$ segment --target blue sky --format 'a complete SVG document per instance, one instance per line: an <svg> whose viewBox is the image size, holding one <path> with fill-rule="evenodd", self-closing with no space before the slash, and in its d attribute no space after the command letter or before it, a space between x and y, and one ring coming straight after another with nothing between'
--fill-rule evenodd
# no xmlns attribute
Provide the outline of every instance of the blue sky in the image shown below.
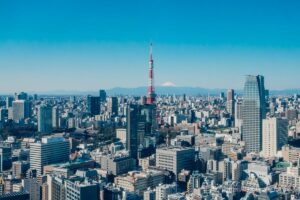
<svg viewBox="0 0 300 200"><path fill-rule="evenodd" d="M0 92L29 91L69 90L97 90L101 88L110 88L118 86L127 87L147 86L149 43L151 37L154 44L155 80L156 85L160 85L166 82L171 82L178 86L195 86L211 88L242 88L245 74L265 74L266 86L271 89L300 88L299 76L300 72L300 1L258 0L212 0L208 1L196 0L154 0L150 1L142 0L96 0L72 0L32 1L0 0Z"/></svg>

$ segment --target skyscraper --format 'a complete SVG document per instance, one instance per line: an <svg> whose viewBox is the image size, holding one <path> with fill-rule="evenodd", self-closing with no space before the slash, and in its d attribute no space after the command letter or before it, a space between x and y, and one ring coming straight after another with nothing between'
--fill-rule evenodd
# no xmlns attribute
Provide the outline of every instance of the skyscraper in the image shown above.
<svg viewBox="0 0 300 200"><path fill-rule="evenodd" d="M149 69L149 82L148 89L147 104L154 104L156 100L156 96L154 86L154 73L153 69L154 65L152 64L154 64L152 56L152 42L150 45L150 52Z"/></svg>
<svg viewBox="0 0 300 200"><path fill-rule="evenodd" d="M266 117L265 108L265 96L264 81L264 77L259 75L258 76L246 75L246 81L244 87L244 93L242 109L242 138L245 142L246 152L254 152L259 153L262 148L262 120Z"/></svg>
<svg viewBox="0 0 300 200"><path fill-rule="evenodd" d="M100 103L101 102L106 102L106 91L104 90L99 90Z"/></svg>
<svg viewBox="0 0 300 200"><path fill-rule="evenodd" d="M23 120L29 117L30 117L31 113L31 102L27 100L16 100L15 102L14 100L12 105L13 111L13 115L12 117L14 121L18 123Z"/></svg>
<svg viewBox="0 0 300 200"><path fill-rule="evenodd" d="M55 129L59 128L59 110L57 106L54 106L52 109L52 127Z"/></svg>
<svg viewBox="0 0 300 200"><path fill-rule="evenodd" d="M235 110L234 120L234 124L237 129L238 127L241 132L242 120L242 105L243 105L241 101L236 101L235 103L235 107L234 112Z"/></svg>
<svg viewBox="0 0 300 200"><path fill-rule="evenodd" d="M138 105L129 105L127 109L127 124L126 147L129 152L131 157L137 159L137 150L143 137L145 133L145 119L141 114L141 107Z"/></svg>
<svg viewBox="0 0 300 200"><path fill-rule="evenodd" d="M108 100L107 105L108 111L110 115L110 116L114 116L118 115L118 101L117 97L109 97Z"/></svg>
<svg viewBox="0 0 300 200"><path fill-rule="evenodd" d="M234 117L235 112L234 111L235 106L234 91L233 89L229 89L227 92L227 109L228 113L232 116L230 117Z"/></svg>
<svg viewBox="0 0 300 200"><path fill-rule="evenodd" d="M12 103L14 99L13 97L9 96L10 97L6 97L6 107L7 109L11 107L12 107Z"/></svg>
<svg viewBox="0 0 300 200"><path fill-rule="evenodd" d="M44 133L52 133L52 107L47 105L41 105L38 110L38 131Z"/></svg>
<svg viewBox="0 0 300 200"><path fill-rule="evenodd" d="M90 114L95 115L99 115L100 113L100 97L90 96L88 96L87 99L87 110Z"/></svg>

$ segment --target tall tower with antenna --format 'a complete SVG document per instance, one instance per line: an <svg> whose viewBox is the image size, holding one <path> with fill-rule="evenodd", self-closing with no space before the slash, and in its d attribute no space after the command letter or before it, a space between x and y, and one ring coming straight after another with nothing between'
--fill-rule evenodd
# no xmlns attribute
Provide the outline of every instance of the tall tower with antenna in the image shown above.
<svg viewBox="0 0 300 200"><path fill-rule="evenodd" d="M147 104L152 105L150 104L155 104L156 100L156 96L154 87L153 82L154 84L154 78L153 74L154 76L153 66L154 64L152 56L152 41L150 44L150 52L149 69L149 78L148 89Z"/></svg>

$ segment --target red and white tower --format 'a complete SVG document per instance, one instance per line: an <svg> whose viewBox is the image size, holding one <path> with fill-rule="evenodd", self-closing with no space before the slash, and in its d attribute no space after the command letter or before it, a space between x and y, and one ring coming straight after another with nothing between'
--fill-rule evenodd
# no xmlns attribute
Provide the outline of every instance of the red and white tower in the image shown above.
<svg viewBox="0 0 300 200"><path fill-rule="evenodd" d="M152 52L152 43L150 43L150 52L149 69L149 78L148 89L147 104L154 104L156 101L156 97L155 90L153 85L154 79L153 63Z"/></svg>

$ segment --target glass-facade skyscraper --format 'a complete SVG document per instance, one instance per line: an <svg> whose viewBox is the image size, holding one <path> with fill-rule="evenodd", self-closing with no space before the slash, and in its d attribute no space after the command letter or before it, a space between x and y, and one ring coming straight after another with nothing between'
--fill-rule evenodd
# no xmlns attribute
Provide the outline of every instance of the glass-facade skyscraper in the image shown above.
<svg viewBox="0 0 300 200"><path fill-rule="evenodd" d="M107 95L105 90L99 90L100 103L101 102L106 102L106 97Z"/></svg>
<svg viewBox="0 0 300 200"><path fill-rule="evenodd" d="M244 87L244 93L242 109L242 138L245 143L247 152L255 152L257 153L261 151L262 147L262 120L266 117L265 98L264 77L259 75L258 76L248 75L246 77L246 81Z"/></svg>
<svg viewBox="0 0 300 200"><path fill-rule="evenodd" d="M100 97L92 96L88 96L87 99L87 111L92 115L99 115L100 113Z"/></svg>
<svg viewBox="0 0 300 200"><path fill-rule="evenodd" d="M48 105L42 105L39 107L38 114L38 131L42 133L52 133L52 107Z"/></svg>

